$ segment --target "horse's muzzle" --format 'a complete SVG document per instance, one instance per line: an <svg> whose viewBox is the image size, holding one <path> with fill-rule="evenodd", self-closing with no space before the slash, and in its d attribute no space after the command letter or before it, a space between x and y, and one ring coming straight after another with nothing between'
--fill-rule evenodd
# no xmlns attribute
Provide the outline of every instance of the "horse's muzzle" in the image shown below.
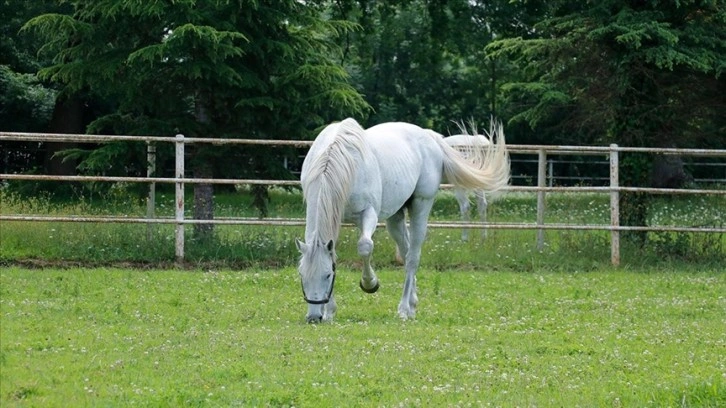
<svg viewBox="0 0 726 408"><path fill-rule="evenodd" d="M312 324L322 323L322 314L316 314L314 315L310 315L306 316L306 319L307 323Z"/></svg>
<svg viewBox="0 0 726 408"><path fill-rule="evenodd" d="M318 305L330 303L329 302L332 295L333 290L334 286L336 273L333 273L330 286L328 290L327 295L322 299L310 299L306 296L304 286L302 290L304 299L308 304Z"/></svg>

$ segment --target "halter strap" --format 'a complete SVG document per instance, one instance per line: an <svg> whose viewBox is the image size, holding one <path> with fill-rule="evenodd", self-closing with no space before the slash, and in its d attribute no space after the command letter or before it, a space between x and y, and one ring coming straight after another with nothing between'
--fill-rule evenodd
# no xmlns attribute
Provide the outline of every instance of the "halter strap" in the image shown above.
<svg viewBox="0 0 726 408"><path fill-rule="evenodd" d="M329 303L333 290L335 281L336 273L336 266L335 261L332 266L333 273L331 283L327 295L324 299L318 300L312 300L308 299L302 286L302 282L301 284L304 300L309 304L317 305Z"/></svg>

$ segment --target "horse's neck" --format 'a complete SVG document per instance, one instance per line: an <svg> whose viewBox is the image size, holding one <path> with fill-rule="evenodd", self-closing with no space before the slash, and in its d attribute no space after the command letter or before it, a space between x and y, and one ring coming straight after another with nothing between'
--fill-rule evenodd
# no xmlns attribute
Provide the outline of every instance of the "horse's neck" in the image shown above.
<svg viewBox="0 0 726 408"><path fill-rule="evenodd" d="M337 239L342 222L343 212L349 196L356 170L360 162L366 158L367 146L363 137L363 129L353 119L347 119L339 124L329 126L321 133L313 144L306 160L310 159L309 165L303 169L303 188L307 204L306 215L306 241L319 239L325 242Z"/></svg>
<svg viewBox="0 0 726 408"><path fill-rule="evenodd" d="M305 241L311 243L317 240L326 243L331 240L337 241L338 236L341 224L337 218L332 216L328 213L329 207L325 197L322 196L320 186L318 182L310 184L311 189L306 204L306 220Z"/></svg>

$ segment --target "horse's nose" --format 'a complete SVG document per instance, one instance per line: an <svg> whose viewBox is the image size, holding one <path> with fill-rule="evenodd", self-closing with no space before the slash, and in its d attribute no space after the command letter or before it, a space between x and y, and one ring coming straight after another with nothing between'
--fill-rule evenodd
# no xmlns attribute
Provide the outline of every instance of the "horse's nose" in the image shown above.
<svg viewBox="0 0 726 408"><path fill-rule="evenodd" d="M306 317L307 323L313 324L320 323L322 320L322 314L318 313L309 313Z"/></svg>

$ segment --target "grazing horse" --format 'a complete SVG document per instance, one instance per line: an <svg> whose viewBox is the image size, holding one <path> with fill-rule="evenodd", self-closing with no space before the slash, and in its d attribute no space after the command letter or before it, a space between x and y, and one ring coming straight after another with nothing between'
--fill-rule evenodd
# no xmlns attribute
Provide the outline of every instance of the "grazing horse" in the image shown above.
<svg viewBox="0 0 726 408"><path fill-rule="evenodd" d="M399 248L405 261L405 278L402 297L398 307L398 315L403 319L414 318L418 300L416 289L416 274L426 233L428 218L436 194L443 180L460 187L471 189L497 190L507 185L510 177L509 157L503 135L499 133L497 143L491 148L483 146L473 149L474 154L469 160L446 143L440 134L411 124L398 122L381 124L365 130L352 118L328 125L315 139L302 166L301 181L306 208L305 242L296 241L301 257L299 265L303 296L308 305L306 320L311 323L332 319L337 307L333 293L335 278L336 253L335 246L343 221L353 222L360 231L357 249L364 262L360 288L370 294L379 290L379 280L370 264L374 245L372 237L379 220L386 220L387 229ZM404 210L408 212L409 226L407 230Z"/></svg>

